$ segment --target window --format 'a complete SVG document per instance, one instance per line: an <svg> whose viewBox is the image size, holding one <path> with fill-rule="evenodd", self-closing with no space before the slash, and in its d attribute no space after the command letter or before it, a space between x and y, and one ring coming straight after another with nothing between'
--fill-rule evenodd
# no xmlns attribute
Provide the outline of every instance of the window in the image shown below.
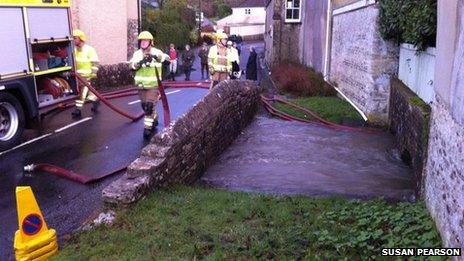
<svg viewBox="0 0 464 261"><path fill-rule="evenodd" d="M301 22L301 1L303 0L286 0L286 13L285 22L289 22L290 23L294 22L296 23Z"/></svg>
<svg viewBox="0 0 464 261"><path fill-rule="evenodd" d="M250 13L251 15L251 9L245 9L245 14L249 15Z"/></svg>

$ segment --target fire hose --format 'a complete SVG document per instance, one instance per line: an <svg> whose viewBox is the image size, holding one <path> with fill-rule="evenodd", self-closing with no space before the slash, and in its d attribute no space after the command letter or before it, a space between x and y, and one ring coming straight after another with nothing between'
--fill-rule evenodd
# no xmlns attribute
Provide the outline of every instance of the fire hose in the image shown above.
<svg viewBox="0 0 464 261"><path fill-rule="evenodd" d="M337 130L342 130L360 132L372 134L380 133L380 131L375 129L359 128L351 127L338 124L329 121L324 119L312 111L308 109L288 101L280 98L269 98L261 95L261 100L266 110L271 114L277 117L290 121L296 121L304 123L314 124L320 126L331 128ZM287 105L304 113L308 114L316 120L308 120L299 118L286 113L272 106L272 102L278 102Z"/></svg>
<svg viewBox="0 0 464 261"><path fill-rule="evenodd" d="M41 171L49 173L59 177L64 178L83 184L87 184L98 181L104 178L127 169L127 166L118 169L108 173L95 177L91 177L85 176L63 168L50 164L32 164L24 167L24 171L29 172L37 171Z"/></svg>
<svg viewBox="0 0 464 261"><path fill-rule="evenodd" d="M68 179L82 184L86 184L97 181L126 169L127 166L122 167L114 171L95 177L89 177L63 168L50 164L33 164L24 167L25 172L41 171L46 172L59 177ZM136 88L130 88L106 93L102 95L95 90L88 81L81 77L80 75L76 74L77 79L83 84L88 87L90 91L96 95L102 102L118 113L134 121L139 119L144 116L144 113L138 116L134 116L118 108L107 100L111 99L135 95L139 92ZM164 123L167 127L170 123L170 112L167 97L164 91L163 85L158 76L158 71L156 71L160 94L164 112ZM66 104L60 104L55 108L43 114L44 116L58 110L62 110L73 106L73 103L68 103ZM177 86L183 86L183 84L177 84Z"/></svg>
<svg viewBox="0 0 464 261"><path fill-rule="evenodd" d="M141 119L144 115L144 113L135 116L128 113L120 109L107 100L105 97L95 90L91 84L84 78L78 74L75 74L75 75L79 82L86 86L92 93L96 96L106 105L114 111L120 114L125 117L130 119L133 121L137 121Z"/></svg>
<svg viewBox="0 0 464 261"><path fill-rule="evenodd" d="M41 171L46 172L59 177L68 179L82 184L86 184L97 181L126 169L126 166L111 172L95 177L89 177L63 168L50 164L34 164L23 167L26 172ZM90 91L96 95L102 102L118 113L134 121L140 119L144 114L134 116L118 108L109 102L108 100L118 98L135 95L139 92L136 88L128 88L121 90L114 91L101 94L96 91L87 80L76 74L77 79L83 84L88 87ZM159 80L158 71L156 71L157 80L164 113L164 123L167 127L170 123L170 111L163 83ZM169 83L167 87L180 88L185 88L194 86L198 88L209 88L209 82L180 82L178 83ZM55 111L69 108L75 105L73 103L69 103L65 104L61 104L42 115L46 115Z"/></svg>
<svg viewBox="0 0 464 261"><path fill-rule="evenodd" d="M170 111L168 102L167 97L164 90L164 87L160 79L159 74L157 67L155 67L155 71L156 77L158 84L158 88L160 95L161 100L162 102L164 117L164 125L166 128L168 125L169 127L171 115L170 117Z"/></svg>

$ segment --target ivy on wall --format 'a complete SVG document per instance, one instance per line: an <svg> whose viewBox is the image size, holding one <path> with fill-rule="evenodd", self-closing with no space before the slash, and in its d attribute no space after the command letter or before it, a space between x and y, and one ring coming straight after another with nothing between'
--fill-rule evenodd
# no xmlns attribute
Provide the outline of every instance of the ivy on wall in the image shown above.
<svg viewBox="0 0 464 261"><path fill-rule="evenodd" d="M437 14L437 0L379 0L380 13L379 22L379 29L382 36L385 40L392 40L402 44L403 42L413 44L419 51L423 51L428 47L434 47L436 42Z"/></svg>

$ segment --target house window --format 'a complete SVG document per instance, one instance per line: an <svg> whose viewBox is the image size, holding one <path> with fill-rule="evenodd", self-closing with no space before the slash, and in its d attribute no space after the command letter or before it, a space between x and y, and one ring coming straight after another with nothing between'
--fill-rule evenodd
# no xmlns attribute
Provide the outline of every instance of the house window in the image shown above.
<svg viewBox="0 0 464 261"><path fill-rule="evenodd" d="M250 13L251 15L251 9L245 9L245 14L249 15Z"/></svg>
<svg viewBox="0 0 464 261"><path fill-rule="evenodd" d="M303 0L286 0L286 13L285 22L292 23L292 22L296 23L301 22L301 1Z"/></svg>

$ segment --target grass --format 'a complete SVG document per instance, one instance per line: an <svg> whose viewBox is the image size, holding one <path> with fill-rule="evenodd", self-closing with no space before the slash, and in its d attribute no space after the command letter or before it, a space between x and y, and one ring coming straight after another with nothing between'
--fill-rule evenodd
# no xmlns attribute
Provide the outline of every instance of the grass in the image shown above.
<svg viewBox="0 0 464 261"><path fill-rule="evenodd" d="M432 221L422 203L415 204L401 203L392 205L380 200L362 202L335 198L278 197L276 196L240 193L196 187L177 187L154 192L128 210L118 213L115 223L110 227L101 226L95 230L75 235L53 260L131 260L198 259L219 260L275 259L284 260L301 258L306 259L347 259L372 258L379 255L382 247L440 247L440 239Z"/></svg>
<svg viewBox="0 0 464 261"><path fill-rule="evenodd" d="M302 97L290 100L292 102L311 110L323 118L330 121L334 123L341 124L344 118L348 118L358 120L363 120L361 116L349 103L336 97L325 97L315 96L313 97ZM303 119L312 119L312 117L308 115L285 104L275 103L274 106L278 109L283 111L293 116Z"/></svg>

